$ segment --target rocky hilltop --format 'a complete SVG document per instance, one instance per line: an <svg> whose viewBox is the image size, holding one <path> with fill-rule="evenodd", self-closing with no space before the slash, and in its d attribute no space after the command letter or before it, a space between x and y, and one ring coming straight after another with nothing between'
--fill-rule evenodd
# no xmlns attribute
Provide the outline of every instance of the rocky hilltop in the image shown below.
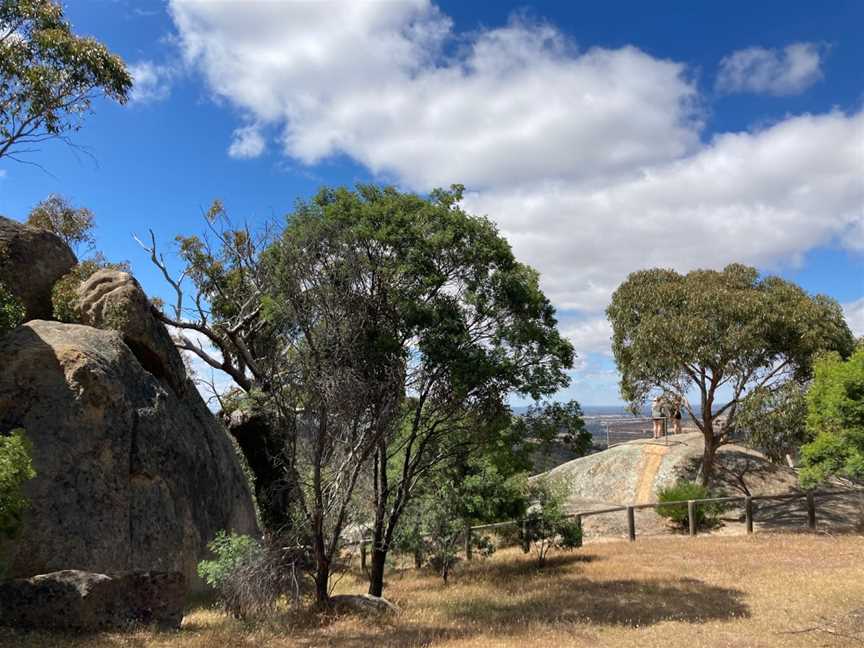
<svg viewBox="0 0 864 648"><path fill-rule="evenodd" d="M700 432L672 435L666 440L643 439L620 444L603 451L564 463L534 478L547 477L564 480L570 493L568 504L570 511L581 512L637 504L657 503L659 491L681 479L696 479L703 450L703 440ZM714 490L720 495L781 495L800 491L796 470L775 464L759 452L741 445L729 444L718 449ZM757 501L755 519L758 526L777 528L803 528L807 522L804 501ZM851 496L820 504L820 522L836 528L853 527L859 523L859 503ZM627 532L626 519L623 513L617 512L585 518L585 534L597 536L625 536ZM667 534L672 529L651 509L637 510L637 535ZM739 521L744 512L734 507L726 517L724 529L731 530Z"/></svg>
<svg viewBox="0 0 864 648"><path fill-rule="evenodd" d="M51 285L73 266L75 258L64 243L52 235L6 219L0 219L0 243L16 252L0 262L0 281L25 304L28 322L0 338L0 434L22 427L31 443L36 478L26 484L25 495L31 500L19 538L12 550L8 575L25 577L67 569L104 573L138 570L181 572L193 586L198 583L194 568L206 551L206 543L221 529L253 534L258 533L252 498L232 442L207 407L186 374L182 360L138 283L128 273L104 270L91 277L78 290L79 325L49 321Z"/></svg>

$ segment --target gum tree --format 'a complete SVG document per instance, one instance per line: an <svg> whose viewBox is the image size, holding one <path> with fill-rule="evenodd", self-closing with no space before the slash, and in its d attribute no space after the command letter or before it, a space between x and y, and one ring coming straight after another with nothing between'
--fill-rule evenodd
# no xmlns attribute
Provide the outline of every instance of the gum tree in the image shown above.
<svg viewBox="0 0 864 648"><path fill-rule="evenodd" d="M685 408L703 435L705 444L702 465L702 480L707 486L713 474L716 449L737 429L737 414L745 398L757 389L761 393L780 388L790 379L802 384L810 377L813 358L822 351L834 350L845 357L851 353L854 341L837 302L822 295L811 296L795 284L773 276L760 277L757 269L733 263L721 271L696 270L684 275L671 270L655 269L635 272L614 292L607 314L613 328L613 352L621 375L620 388L623 398L635 406L643 405L653 390L663 390L683 397L694 391L698 394L699 413L685 400ZM718 429L717 418L722 416L723 422Z"/></svg>
<svg viewBox="0 0 864 648"><path fill-rule="evenodd" d="M61 5L53 0L0 0L0 157L18 160L41 143L54 138L69 142L68 136L79 129L95 98L101 95L125 104L133 82L122 60L94 38L76 36L64 17Z"/></svg>
<svg viewBox="0 0 864 648"><path fill-rule="evenodd" d="M82 252L91 252L95 245L95 239L93 233L95 227L94 216L91 210L85 207L75 207L64 197L53 193L35 206L28 215L26 223L31 226L50 231L59 237L72 248L79 259Z"/></svg>

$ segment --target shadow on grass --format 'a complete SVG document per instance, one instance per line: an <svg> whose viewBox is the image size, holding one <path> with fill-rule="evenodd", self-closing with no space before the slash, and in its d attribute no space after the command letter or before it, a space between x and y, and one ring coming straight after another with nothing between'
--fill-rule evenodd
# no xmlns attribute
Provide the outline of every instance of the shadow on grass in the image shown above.
<svg viewBox="0 0 864 648"><path fill-rule="evenodd" d="M642 626L670 620L700 623L707 621L749 617L750 613L742 591L710 585L695 579L606 580L600 581L578 578L555 584L536 579L527 584L517 596L508 597L502 592L493 592L493 596L473 596L469 600L454 601L448 604L448 616L455 620L494 625L504 631L519 628L531 623L583 622L609 625Z"/></svg>
<svg viewBox="0 0 864 648"><path fill-rule="evenodd" d="M573 565L590 563L599 560L606 560L605 557L579 552L554 554L547 557L544 567L539 567L534 554L524 556L520 555L516 560L505 562L478 559L468 563L460 561L451 573L450 579L451 585L487 583L495 587L507 589L511 586L535 579L547 579L555 576L556 572ZM425 591L431 587L441 587L443 592L447 591L439 575L429 567L418 571L413 568L398 574L387 574L391 579L400 580L405 576L413 576L414 582L404 583L400 586L408 591ZM417 579L418 573L423 576ZM385 592L387 583L385 580Z"/></svg>
<svg viewBox="0 0 864 648"><path fill-rule="evenodd" d="M460 581L469 580L476 581L480 580L494 583L509 582L517 578L539 578L552 576L557 571L572 565L580 564L586 564L606 559L594 554L579 552L558 553L547 556L545 563L542 567L538 565L536 557L533 553L522 557L517 560L505 562L478 562L466 564L461 563L458 570L454 574L454 578Z"/></svg>

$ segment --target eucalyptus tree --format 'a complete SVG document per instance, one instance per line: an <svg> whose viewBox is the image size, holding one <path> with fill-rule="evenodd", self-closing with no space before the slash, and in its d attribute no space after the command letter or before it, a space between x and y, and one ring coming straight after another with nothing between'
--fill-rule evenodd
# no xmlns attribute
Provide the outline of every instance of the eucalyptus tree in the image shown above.
<svg viewBox="0 0 864 648"><path fill-rule="evenodd" d="M704 436L702 479L706 485L713 475L715 452L736 429L738 411L747 395L780 389L788 380L802 383L810 377L813 358L822 351L834 350L847 357L855 344L838 303L822 295L811 296L795 284L774 276L760 277L757 269L733 263L721 271L698 270L682 275L671 270L653 269L632 273L614 293L607 312L613 331L613 353L621 374L620 387L622 397L636 406L643 405L653 390L661 390L685 397L694 389L698 394L699 412L685 399L685 408ZM724 421L719 427L715 424L721 415Z"/></svg>
<svg viewBox="0 0 864 648"><path fill-rule="evenodd" d="M378 440L372 463L374 512L369 594L381 596L384 565L403 514L418 485L445 461L464 455L467 446L485 443L495 431L507 396L516 392L536 399L565 387L573 357L572 345L559 333L554 309L540 289L537 272L516 260L509 245L488 219L470 215L459 206L464 188L455 184L449 191L435 190L428 199L390 189L367 187L357 191L334 194L326 209L361 234L363 248L378 260L382 269L373 279L386 288L393 311L395 337L406 358L401 416Z"/></svg>
<svg viewBox="0 0 864 648"><path fill-rule="evenodd" d="M101 95L125 104L132 85L132 79L122 60L94 38L76 36L64 16L61 5L53 0L0 0L0 158L19 159L40 143L56 137L69 142L68 135L79 129L95 98Z"/></svg>

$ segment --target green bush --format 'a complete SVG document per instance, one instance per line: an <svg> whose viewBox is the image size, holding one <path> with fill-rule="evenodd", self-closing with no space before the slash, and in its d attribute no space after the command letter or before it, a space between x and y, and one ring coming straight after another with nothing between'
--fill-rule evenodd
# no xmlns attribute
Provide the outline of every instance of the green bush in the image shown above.
<svg viewBox="0 0 864 648"><path fill-rule="evenodd" d="M19 300L7 290L5 286L0 281L0 335L19 326L24 321L25 309Z"/></svg>
<svg viewBox="0 0 864 648"><path fill-rule="evenodd" d="M218 591L223 587L227 580L236 569L246 562L254 560L260 553L262 549L260 543L250 536L231 533L227 534L221 530L208 545L208 549L215 555L214 560L206 560L199 562L197 569L199 576L209 585Z"/></svg>
<svg viewBox="0 0 864 648"><path fill-rule="evenodd" d="M207 546L215 556L213 560L200 561L197 573L215 590L224 609L238 618L267 615L272 612L278 602L288 597L295 605L299 603L303 594L311 590L314 582L310 576L314 562L308 547L294 538L285 536L262 543L248 536L220 531Z"/></svg>
<svg viewBox="0 0 864 648"><path fill-rule="evenodd" d="M657 509L658 514L671 520L683 528L689 528L689 516L688 507L684 504L663 506L664 503L704 499L709 499L716 496L708 488L696 482L681 480L675 484L660 490L658 494L660 505ZM726 505L719 503L696 505L696 521L697 527L704 527L714 525L718 516L726 509Z"/></svg>
<svg viewBox="0 0 864 648"><path fill-rule="evenodd" d="M567 485L563 482L546 479L537 479L528 485L528 498L532 503L525 516L522 531L522 541L528 545L533 546L538 560L538 564L541 568L545 563L548 552L552 548L569 550L582 546L582 530L578 523L570 517L566 509Z"/></svg>
<svg viewBox="0 0 864 648"><path fill-rule="evenodd" d="M22 430L16 429L8 436L0 436L0 537L6 540L15 538L20 527L23 514L29 504L22 491L23 484L36 475L31 459L31 447ZM5 556L0 556L0 572L5 568Z"/></svg>
<svg viewBox="0 0 864 648"><path fill-rule="evenodd" d="M814 378L806 396L807 404L806 428L810 442L802 447L801 482L807 488L813 487L833 476L843 477L859 481L864 480L864 343L859 343L858 347L849 359L845 361L835 354L823 356L814 365Z"/></svg>

